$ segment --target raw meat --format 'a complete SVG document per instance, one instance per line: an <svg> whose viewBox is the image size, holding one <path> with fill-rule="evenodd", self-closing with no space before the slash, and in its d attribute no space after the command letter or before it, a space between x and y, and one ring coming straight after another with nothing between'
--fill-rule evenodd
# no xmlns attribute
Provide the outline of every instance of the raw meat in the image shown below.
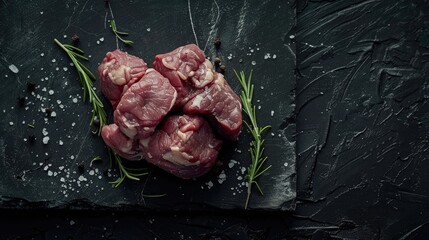
<svg viewBox="0 0 429 240"><path fill-rule="evenodd" d="M205 87L204 91L194 97L183 107L183 113L207 115L219 134L230 140L237 140L242 124L242 106L239 98L227 83L222 74L216 73L214 75L215 81L209 86Z"/></svg>
<svg viewBox="0 0 429 240"><path fill-rule="evenodd" d="M147 161L181 178L187 179L201 176L208 172L217 160L218 153L223 142L215 137L210 126L204 118L194 115L173 115L166 118L161 127L148 139L140 140L140 145Z"/></svg>
<svg viewBox="0 0 429 240"><path fill-rule="evenodd" d="M119 127L115 124L111 124L103 127L101 135L105 143L115 151L120 156L129 160L142 160L142 154L140 149L139 144L137 139L130 139L120 131Z"/></svg>
<svg viewBox="0 0 429 240"><path fill-rule="evenodd" d="M169 79L171 84L175 87L178 92L179 96L176 102L176 108L180 108L186 113L206 115L216 129L219 134L230 140L237 140L239 134L242 126L242 108L240 100L236 93L233 91L226 81L223 75L214 71L213 66L205 57L204 53L194 44L190 44L176 49L169 53L157 55L153 66L163 75Z"/></svg>
<svg viewBox="0 0 429 240"><path fill-rule="evenodd" d="M176 49L169 53L157 55L153 64L155 69L147 69L146 64L140 59L117 50L107 54L99 68L102 91L111 102L114 108L114 124L103 127L102 136L107 145L122 157L132 160L139 160L143 157L149 162L181 178L187 179L201 176L208 172L215 164L222 142L213 131L212 126L218 134L229 140L237 140L242 126L242 106L239 98L228 84L223 75L215 72L210 61L206 59L203 51L194 44L190 44Z"/></svg>
<svg viewBox="0 0 429 240"><path fill-rule="evenodd" d="M124 91L125 91L133 84L141 79L144 75L147 69L147 65L142 59L119 50L114 50L116 51L108 52L102 62L98 68L98 72L100 77L100 86L102 91L104 95L111 103L114 109L117 106Z"/></svg>
<svg viewBox="0 0 429 240"><path fill-rule="evenodd" d="M175 88L178 93L178 97L176 103L176 108L181 108L192 96L196 95L195 89L188 80L196 74L196 72L205 61L205 56L201 49L200 49L194 44L190 44L178 48L168 53L156 55L155 60L153 64L155 69L168 79Z"/></svg>
<svg viewBox="0 0 429 240"><path fill-rule="evenodd" d="M147 138L154 132L155 128L170 110L174 104L177 95L176 91L167 79L153 69L148 69L144 77L138 82L132 85L123 95L114 113L114 121L119 127L124 134L130 138L135 138L137 134L139 139Z"/></svg>

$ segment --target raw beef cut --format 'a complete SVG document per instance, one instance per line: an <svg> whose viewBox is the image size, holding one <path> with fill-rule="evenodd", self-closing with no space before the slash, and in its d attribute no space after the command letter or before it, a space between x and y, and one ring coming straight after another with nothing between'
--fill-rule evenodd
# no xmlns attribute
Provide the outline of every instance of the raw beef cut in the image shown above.
<svg viewBox="0 0 429 240"><path fill-rule="evenodd" d="M111 103L114 109L119 101L124 91L133 84L141 79L144 75L147 68L147 64L141 59L125 52L118 50L114 50L116 51L108 52L102 62L98 68L98 72L100 77L100 86L102 91L104 95Z"/></svg>
<svg viewBox="0 0 429 240"><path fill-rule="evenodd" d="M176 107L182 108L183 112L187 113L207 115L219 134L230 140L237 140L239 134L242 126L242 108L240 100L236 93L233 91L226 81L223 75L214 71L213 66L205 57L204 53L194 44L190 44L176 49L169 53L157 55L154 64L154 68L158 70L164 76L169 79L171 84L175 87L178 92L179 96L176 102Z"/></svg>
<svg viewBox="0 0 429 240"><path fill-rule="evenodd" d="M194 44L190 44L178 48L168 53L156 55L153 65L155 69L148 69L143 60L118 50L108 53L98 69L101 80L101 88L104 94L111 102L114 108L114 124L104 126L102 130L102 136L107 145L111 147L118 155L130 160L140 160L141 158L178 177L186 179L202 176L212 168L216 161L223 141L217 136L230 140L237 140L242 126L242 106L239 98L229 85L222 74L215 72L212 63L206 59L203 51Z"/></svg>
<svg viewBox="0 0 429 240"><path fill-rule="evenodd" d="M149 138L140 141L141 148L147 161L181 178L187 179L201 176L208 172L217 160L218 153L222 145L222 141L216 138L212 131L211 127L205 119L199 116L193 115L173 115L166 118L159 129Z"/></svg>
<svg viewBox="0 0 429 240"><path fill-rule="evenodd" d="M137 139L130 139L120 131L119 127L115 124L111 124L103 127L101 135L105 143L115 151L120 156L129 160L142 160L142 154L140 149L139 144Z"/></svg>
<svg viewBox="0 0 429 240"><path fill-rule="evenodd" d="M140 139L148 137L154 132L155 128L163 118L171 109L174 104L177 95L176 91L167 79L153 69L148 69L144 77L138 82L134 84L128 89L124 93L114 113L114 121L119 127L124 134L130 138L135 138L137 134Z"/></svg>
<svg viewBox="0 0 429 240"><path fill-rule="evenodd" d="M237 140L242 124L242 106L239 98L225 80L223 75L219 73L215 73L214 76L215 80L212 84L208 86L200 93L187 102L183 109L183 113L207 115L219 134L230 140Z"/></svg>
<svg viewBox="0 0 429 240"><path fill-rule="evenodd" d="M178 48L169 53L156 55L153 65L155 69L168 79L178 92L178 96L175 108L181 108L190 98L197 93L194 93L196 89L191 85L190 79L195 76L197 70L199 70L201 64L202 64L206 61L204 53L194 44L190 44Z"/></svg>

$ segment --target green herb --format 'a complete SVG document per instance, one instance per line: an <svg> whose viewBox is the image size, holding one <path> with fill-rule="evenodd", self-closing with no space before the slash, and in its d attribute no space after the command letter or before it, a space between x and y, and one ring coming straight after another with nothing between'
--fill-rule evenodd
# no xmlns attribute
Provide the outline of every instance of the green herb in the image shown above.
<svg viewBox="0 0 429 240"><path fill-rule="evenodd" d="M118 187L125 179L126 178L133 180L139 181L140 179L139 177L143 176L148 175L147 169L145 168L130 168L126 167L123 165L121 157L116 154L110 147L109 149L109 155L111 162L111 166L112 164L112 158L113 158L118 166L120 174L120 176L114 181L110 182L114 187Z"/></svg>
<svg viewBox="0 0 429 240"><path fill-rule="evenodd" d="M245 209L247 209L252 191L252 186L254 185L258 188L259 192L263 195L263 193L256 179L272 167L270 165L266 167L263 166L267 159L268 158L263 156L264 149L263 145L265 140L260 135L265 131L272 126L267 125L260 128L257 123L256 112L256 106L252 104L253 93L254 91L254 86L252 83L252 70L246 80L246 74L242 71L238 74L234 69L234 72L240 83L242 87L240 97L243 107L243 112L249 117L250 123L244 121L245 124L253 137L249 151L251 156L251 164L247 169L246 178L248 185L247 192L247 196L245 204Z"/></svg>
<svg viewBox="0 0 429 240"><path fill-rule="evenodd" d="M32 124L27 124L27 126L31 128L35 128L36 127Z"/></svg>
<svg viewBox="0 0 429 240"><path fill-rule="evenodd" d="M95 118L99 118L98 119L100 123L98 129L98 134L100 135L102 128L107 121L106 113L104 110L102 102L95 92L93 88L93 83L96 79L89 69L82 64L78 59L88 60L88 57L83 56L84 52L80 49L71 45L67 44L62 44L56 39L53 41L58 44L68 55L72 61L78 73L79 79L84 89L83 100L85 101L87 94L89 97L89 102L92 103L93 110L90 125L92 125Z"/></svg>
<svg viewBox="0 0 429 240"><path fill-rule="evenodd" d="M117 38L123 42L123 43L131 46L134 42L130 40L123 39L121 36L127 36L128 34L129 33L119 31L117 30L116 25L114 20L111 20L111 25L110 25L112 30L115 34Z"/></svg>
<svg viewBox="0 0 429 240"><path fill-rule="evenodd" d="M90 167L92 167L93 163L93 162L102 160L100 156L97 156L93 158L90 162L89 168Z"/></svg>

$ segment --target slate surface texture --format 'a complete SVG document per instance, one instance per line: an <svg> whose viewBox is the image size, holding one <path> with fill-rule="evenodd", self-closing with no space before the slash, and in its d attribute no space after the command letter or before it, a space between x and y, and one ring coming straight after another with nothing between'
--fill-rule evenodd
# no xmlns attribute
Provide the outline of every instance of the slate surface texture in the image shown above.
<svg viewBox="0 0 429 240"><path fill-rule="evenodd" d="M295 7L292 2L275 0L262 3L258 1L209 1L110 1L110 5L102 1L37 1L23 2L3 1L0 11L1 79L4 84L0 91L0 109L2 113L0 135L0 206L7 208L72 208L97 209L112 208L174 210L185 209L226 209L243 208L246 197L245 175L243 170L251 163L247 150L252 136L244 130L238 142L226 142L219 157L220 163L209 175L195 180L181 180L156 168L142 164L133 167L149 167L149 175L138 182L126 180L119 188L112 188L110 182L117 177L116 165L110 171L107 153L101 138L92 134L89 125L91 110L90 104L83 102L82 90L74 68L65 53L53 42L54 37L64 43L71 43L72 36L76 34L80 37L79 46L90 59L85 64L94 73L106 53L117 48L141 57L151 66L156 54L168 52L182 45L196 42L211 60L218 56L227 67L226 77L234 90L239 93L240 87L232 69L249 71L253 68L253 79L256 86L254 98L258 108L260 125L271 124L272 128L266 137L266 154L273 168L258 181L266 196L255 192L250 201L250 209L289 210L294 208L295 188L295 144L292 140L296 125L288 120L293 117L295 80L294 75L295 62L294 43L285 43L295 23ZM109 26L113 15L118 30L128 32L127 38L135 42L132 48L117 42ZM212 42L218 36L221 40L221 47L217 50ZM90 166L90 160L97 155L103 159ZM35 83L35 91L28 91L27 83ZM167 194L161 198L145 197L145 195ZM55 117L46 115L47 108L54 112ZM111 120L111 107L105 104ZM29 135L34 135L36 140L31 144Z"/></svg>

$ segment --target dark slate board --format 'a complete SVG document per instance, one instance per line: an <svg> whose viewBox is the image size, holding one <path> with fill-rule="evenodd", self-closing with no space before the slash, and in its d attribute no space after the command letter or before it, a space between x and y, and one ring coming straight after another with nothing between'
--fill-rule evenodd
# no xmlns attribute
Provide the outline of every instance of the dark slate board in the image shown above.
<svg viewBox="0 0 429 240"><path fill-rule="evenodd" d="M74 70L64 52L52 40L57 37L61 42L70 43L73 35L78 34L81 40L79 45L91 59L86 65L94 72L106 52L116 48L116 41L109 27L110 13L103 1L39 1L20 3L2 1L0 11L1 78L4 86L0 89L0 109L2 113L0 135L0 185L1 207L82 208L176 209L243 208L246 190L241 169L249 165L247 149L251 136L244 130L238 143L226 143L219 158L223 164L204 177L188 181L180 180L150 166L150 174L139 182L127 180L119 188L113 188L108 182L115 179L116 171L105 172L109 167L107 152L101 139L93 135L88 125L91 112L90 104L81 102L82 91ZM204 48L208 57L220 56L227 67L226 78L237 93L240 89L231 69L254 70L255 98L261 107L259 121L261 125L271 124L273 129L267 134L266 153L273 168L259 180L265 196L261 196L255 191L251 200L250 209L293 209L295 194L295 146L293 137L295 126L293 118L295 81L294 77L295 57L294 43L288 40L293 37L295 14L293 1L273 0L262 3L258 1L222 1L214 2L194 1L157 1L110 1L118 29L130 33L129 38L136 42L132 48L119 43L119 48L146 59L150 66L155 54L170 51L181 45L195 42L189 14L190 9L199 46ZM222 38L222 46L218 52L211 42L214 36ZM46 117L41 109L51 106L57 117ZM33 82L38 86L33 95L26 91L27 82ZM89 168L89 161L95 156L101 156L103 160ZM17 100L19 96L26 97L25 107L18 107ZM24 140L33 133L37 139L33 145ZM44 128L50 139L47 145L42 144ZM142 195L165 194L165 198L149 198ZM216 2L220 10L219 23L214 26L217 11ZM77 168L81 163L86 167L82 175ZM227 178L222 184L218 182L223 172ZM16 66L19 71L14 73L11 65ZM28 123L34 124L35 128L27 127Z"/></svg>

